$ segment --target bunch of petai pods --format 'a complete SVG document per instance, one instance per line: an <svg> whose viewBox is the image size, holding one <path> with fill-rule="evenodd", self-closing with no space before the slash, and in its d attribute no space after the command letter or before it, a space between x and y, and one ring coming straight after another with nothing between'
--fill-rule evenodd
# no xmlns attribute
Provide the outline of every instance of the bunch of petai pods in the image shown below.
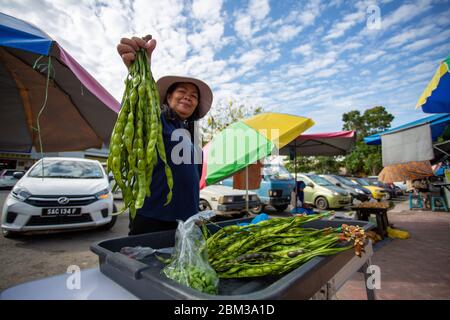
<svg viewBox="0 0 450 320"><path fill-rule="evenodd" d="M323 229L305 228L303 224L326 217L328 213L305 216L299 216L288 218L273 218L253 225L243 226L233 225L224 227L214 234L207 237L208 261L220 278L230 278L253 277L272 275L279 275L291 271L315 257L330 255L355 247L356 254L360 256L365 240L364 230L358 227L353 227L350 232L345 224L340 228L327 228ZM355 240L355 245L351 244L350 240ZM356 244L362 248L356 248Z"/></svg>
<svg viewBox="0 0 450 320"><path fill-rule="evenodd" d="M124 206L119 215L129 208L132 220L136 214L136 210L142 207L146 196L150 196L150 188L153 170L158 160L158 156L164 164L169 192L166 199L165 205L171 202L173 182L172 172L167 162L165 148L162 135L160 100L155 81L151 72L147 52L142 49L136 52L136 59L130 68L125 83L125 90L122 100L122 106L112 133L107 164L107 173L112 172L116 183L115 188L120 188L123 194Z"/></svg>

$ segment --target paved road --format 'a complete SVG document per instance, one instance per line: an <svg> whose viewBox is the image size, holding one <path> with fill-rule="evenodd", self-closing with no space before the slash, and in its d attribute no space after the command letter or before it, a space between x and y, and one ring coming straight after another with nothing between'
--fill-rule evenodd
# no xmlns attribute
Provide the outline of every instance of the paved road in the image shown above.
<svg viewBox="0 0 450 320"><path fill-rule="evenodd" d="M93 230L77 231L51 234L25 235L15 239L7 239L0 235L0 291L17 284L57 274L65 273L70 265L77 265L82 269L94 267L98 265L98 259L96 255L91 252L89 248L90 244L105 239L126 236L128 232L128 214L120 215L114 227L110 231ZM9 191L0 190L0 208L3 208L3 203ZM118 208L122 207L122 202L116 202Z"/></svg>

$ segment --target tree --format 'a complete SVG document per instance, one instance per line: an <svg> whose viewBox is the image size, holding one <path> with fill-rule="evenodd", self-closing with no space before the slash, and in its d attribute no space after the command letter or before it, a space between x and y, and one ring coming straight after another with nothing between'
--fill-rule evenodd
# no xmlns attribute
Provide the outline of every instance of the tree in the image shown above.
<svg viewBox="0 0 450 320"><path fill-rule="evenodd" d="M225 129L230 124L249 117L263 112L263 108L260 106L247 106L241 103L231 100L227 101L222 101L212 108L211 109L206 118L202 121L201 125L203 136L203 146L207 143L218 133Z"/></svg>
<svg viewBox="0 0 450 320"><path fill-rule="evenodd" d="M340 169L343 165L343 157L317 156L313 156L307 157L301 156L297 156L296 160L296 167L294 167L294 161L290 160L286 161L286 167L291 173L295 172L295 168L298 173L306 173L329 174L339 174Z"/></svg>
<svg viewBox="0 0 450 320"><path fill-rule="evenodd" d="M348 172L352 174L365 175L377 175L382 168L382 163L381 146L372 146L364 143L363 138L370 135L384 131L389 129L394 118L392 114L388 113L384 107L380 106L378 106L368 109L362 114L356 110L343 114L342 120L344 121L343 130L356 130L357 141L353 150L345 159L345 165Z"/></svg>

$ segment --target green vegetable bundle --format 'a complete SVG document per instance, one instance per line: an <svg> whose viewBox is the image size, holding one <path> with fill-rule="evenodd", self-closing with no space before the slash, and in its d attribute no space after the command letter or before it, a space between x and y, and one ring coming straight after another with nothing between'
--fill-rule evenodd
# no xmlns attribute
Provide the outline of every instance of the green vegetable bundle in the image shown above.
<svg viewBox="0 0 450 320"><path fill-rule="evenodd" d="M217 294L217 288L218 281L217 276L215 273L203 268L201 268L194 266L186 265L182 268L168 268L164 269L164 274L169 278L177 282L185 285L191 288L205 293L212 294Z"/></svg>
<svg viewBox="0 0 450 320"><path fill-rule="evenodd" d="M256 277L261 276L283 274L298 267L316 256L326 256L350 249L353 245L341 246L335 245L344 240L341 228L314 229L301 227L304 223L322 218L328 214L298 216L290 218L276 218L264 221L257 224L245 226L228 226L221 229L216 233L207 238L207 243L209 262L220 278Z"/></svg>
<svg viewBox="0 0 450 320"><path fill-rule="evenodd" d="M130 69L125 82L125 90L122 101L122 106L112 133L106 171L112 173L116 182L115 188L120 188L122 192L125 206L119 214L130 208L131 219L135 217L136 210L142 207L146 196L150 196L150 191L153 169L158 160L157 156L164 162L169 192L168 192L165 205L171 202L173 181L171 170L167 162L165 148L162 135L162 126L160 116L160 99L156 84L151 72L146 51L141 49L136 54L136 58Z"/></svg>

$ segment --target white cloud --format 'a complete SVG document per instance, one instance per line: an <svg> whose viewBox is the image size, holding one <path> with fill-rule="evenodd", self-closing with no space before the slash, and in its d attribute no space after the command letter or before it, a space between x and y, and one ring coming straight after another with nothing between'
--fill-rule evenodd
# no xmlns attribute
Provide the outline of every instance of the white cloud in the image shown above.
<svg viewBox="0 0 450 320"><path fill-rule="evenodd" d="M401 33L398 34L392 37L387 41L386 42L386 47L389 48L394 48L399 47L404 44L410 42L410 41L421 37L422 36L426 36L431 35L432 31L436 29L435 25L426 25L428 26L417 27L419 28L414 28L406 30L405 31L401 30Z"/></svg>
<svg viewBox="0 0 450 320"><path fill-rule="evenodd" d="M387 52L382 51L378 51L367 55L363 57L361 61L362 63L366 63L371 62L378 59L378 58L382 56Z"/></svg>
<svg viewBox="0 0 450 320"><path fill-rule="evenodd" d="M424 39L418 40L404 47L403 46L403 50L408 52L417 51L423 49L432 45L436 45L446 41L447 43L450 38L450 30L447 30L443 32L432 37L428 37Z"/></svg>
<svg viewBox="0 0 450 320"><path fill-rule="evenodd" d="M384 20L382 17L381 26L383 30L387 30L396 25L401 24L407 22L411 20L417 16L431 9L431 0L420 0L413 4L406 4L402 5L393 12L388 15Z"/></svg>
<svg viewBox="0 0 450 320"><path fill-rule="evenodd" d="M304 56L308 56L311 55L312 51L312 45L310 44L303 44L293 49L292 52L294 54L299 54Z"/></svg>
<svg viewBox="0 0 450 320"><path fill-rule="evenodd" d="M347 15L339 22L335 24L332 28L323 39L326 40L331 40L339 38L343 36L346 32L346 31L354 26L358 23L362 22L364 19L365 14L363 10L358 10L358 11Z"/></svg>
<svg viewBox="0 0 450 320"><path fill-rule="evenodd" d="M252 18L253 17L256 20L261 20L265 18L269 13L270 12L270 8L269 1L267 0L251 0L249 4L248 12Z"/></svg>
<svg viewBox="0 0 450 320"><path fill-rule="evenodd" d="M234 28L237 33L239 37L245 40L249 40L253 34L259 31L262 27L263 21L270 11L270 6L268 0L251 0L247 8L237 13Z"/></svg>
<svg viewBox="0 0 450 320"><path fill-rule="evenodd" d="M253 33L251 23L252 25L252 21L250 16L243 14L241 14L237 16L234 27L236 32L241 38L245 39L249 39L252 35Z"/></svg>
<svg viewBox="0 0 450 320"><path fill-rule="evenodd" d="M222 0L194 0L192 4L192 14L195 19L202 20L219 20L221 15L220 11L222 7Z"/></svg>
<svg viewBox="0 0 450 320"><path fill-rule="evenodd" d="M301 10L299 14L298 19L302 25L307 26L313 24L317 18L320 14L321 8L322 8L320 0L313 0L309 2L308 2L306 6Z"/></svg>

